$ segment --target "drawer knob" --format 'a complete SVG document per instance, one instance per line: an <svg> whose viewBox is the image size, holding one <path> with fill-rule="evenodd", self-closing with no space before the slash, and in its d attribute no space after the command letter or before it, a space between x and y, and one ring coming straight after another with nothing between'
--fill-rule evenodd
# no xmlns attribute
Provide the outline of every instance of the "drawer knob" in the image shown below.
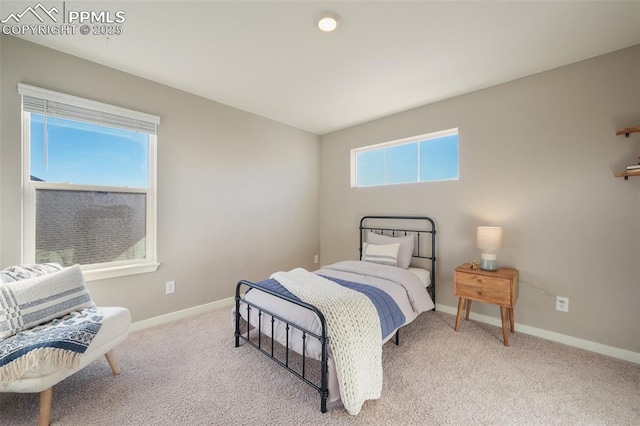
<svg viewBox="0 0 640 426"><path fill-rule="evenodd" d="M477 282L481 284L483 283L483 280L480 278L479 279L478 277Z"/></svg>

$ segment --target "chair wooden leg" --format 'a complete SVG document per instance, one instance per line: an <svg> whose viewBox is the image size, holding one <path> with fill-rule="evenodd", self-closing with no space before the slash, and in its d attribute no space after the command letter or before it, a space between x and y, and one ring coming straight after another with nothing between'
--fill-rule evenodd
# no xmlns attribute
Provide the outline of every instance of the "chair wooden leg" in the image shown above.
<svg viewBox="0 0 640 426"><path fill-rule="evenodd" d="M52 399L52 395L53 387L51 387L39 393L39 426L49 426L50 422ZM112 370L114 375L120 375L120 370L112 350L104 354Z"/></svg>
<svg viewBox="0 0 640 426"><path fill-rule="evenodd" d="M52 397L52 392L53 388L51 387L39 393L39 426L49 426L50 422L51 409Z"/></svg>
<svg viewBox="0 0 640 426"><path fill-rule="evenodd" d="M120 370L115 358L113 351L113 349L105 354L105 356L112 370L114 375L118 375L120 374Z"/></svg>

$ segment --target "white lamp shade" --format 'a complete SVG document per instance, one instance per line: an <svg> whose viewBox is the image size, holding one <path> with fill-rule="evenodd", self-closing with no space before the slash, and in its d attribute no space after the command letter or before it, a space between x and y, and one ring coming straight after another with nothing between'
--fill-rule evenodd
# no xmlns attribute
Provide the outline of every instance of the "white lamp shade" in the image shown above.
<svg viewBox="0 0 640 426"><path fill-rule="evenodd" d="M494 251L498 249L501 245L502 237L502 227L478 226L477 229L477 247L483 250Z"/></svg>

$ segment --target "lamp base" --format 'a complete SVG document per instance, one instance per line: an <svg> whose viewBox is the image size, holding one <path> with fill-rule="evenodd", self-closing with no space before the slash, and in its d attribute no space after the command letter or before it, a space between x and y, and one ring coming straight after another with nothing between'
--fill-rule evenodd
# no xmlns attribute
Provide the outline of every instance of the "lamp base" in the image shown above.
<svg viewBox="0 0 640 426"><path fill-rule="evenodd" d="M480 265L480 269L488 271L496 271L498 268L496 255L492 253L482 253L481 258Z"/></svg>

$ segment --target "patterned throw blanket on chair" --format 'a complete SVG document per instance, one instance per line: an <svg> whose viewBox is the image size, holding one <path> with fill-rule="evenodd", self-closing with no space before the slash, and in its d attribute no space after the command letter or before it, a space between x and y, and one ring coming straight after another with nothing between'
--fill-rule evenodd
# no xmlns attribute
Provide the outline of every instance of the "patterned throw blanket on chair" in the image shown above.
<svg viewBox="0 0 640 426"><path fill-rule="evenodd" d="M101 328L102 315L98 308L93 307L79 311L75 311L63 317L42 325L20 332L10 337L0 341L0 383L4 383L21 378L31 370L48 364L61 367L72 368L76 367L82 354L86 351L95 336Z"/></svg>
<svg viewBox="0 0 640 426"><path fill-rule="evenodd" d="M380 398L382 387L382 341L380 320L376 309L367 296L357 291L349 289L301 268L290 271L274 273L271 277L300 299L319 308L325 317L339 384L341 397L344 407L350 414L355 415L359 413L365 400Z"/></svg>
<svg viewBox="0 0 640 426"><path fill-rule="evenodd" d="M35 369L54 367L76 367L80 357L86 350L101 326L102 314L96 307L85 285L83 275L79 265L64 268L57 263L14 266L0 271L0 384L23 377Z"/></svg>

